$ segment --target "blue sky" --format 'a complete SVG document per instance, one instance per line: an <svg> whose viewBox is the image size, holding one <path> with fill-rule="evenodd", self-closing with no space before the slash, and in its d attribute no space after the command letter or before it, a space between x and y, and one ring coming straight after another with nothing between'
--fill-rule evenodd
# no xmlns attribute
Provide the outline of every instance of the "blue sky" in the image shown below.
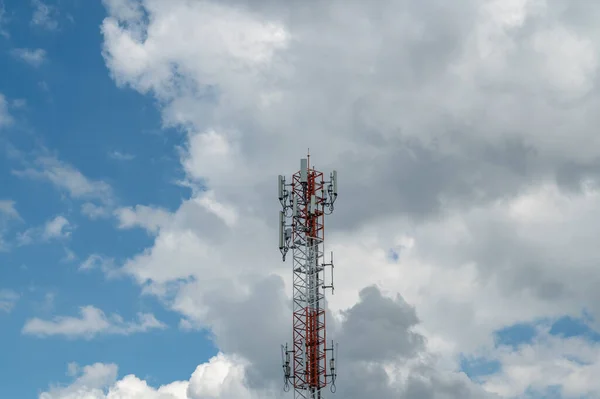
<svg viewBox="0 0 600 399"><path fill-rule="evenodd" d="M113 219L90 220L80 212L81 201L47 181L24 178L13 174L41 156L51 156L75 168L88 178L107 182L114 190L114 200L120 205L151 204L174 210L189 190L174 184L181 176L176 148L182 140L177 132L162 129L160 116L153 101L128 89L117 88L110 76L101 54L102 37L99 28L106 11L100 2L67 0L45 3L56 7L57 13L50 16L59 24L56 29L31 23L36 4L27 1L4 0L7 37L0 36L0 92L6 97L14 123L0 130L0 199L12 199L22 220L9 220L5 239L12 248L0 254L0 289L11 289L21 296L10 314L0 313L0 339L2 347L0 384L9 397L33 397L50 383L67 381L66 368L68 363L90 364L96 362L113 362L119 365L121 374L134 373L157 385L179 379L186 379L196 366L215 352L211 343L200 333L184 333L177 330L178 318L166 311L151 297L141 296L139 287L126 278L108 281L97 269L82 273L77 267L90 255L96 253L121 261L151 244L152 239L140 230L117 230ZM126 320L134 319L137 312L151 312L170 328L131 336L106 336L87 341L57 337L40 338L20 334L24 323L32 317L50 318L55 315L77 315L78 308L85 305L96 306L107 314L118 313ZM76 227L69 238L46 242L41 239L22 247L16 244L17 235L29 228L42 225L58 215L63 215ZM15 56L14 48L45 49L46 57L39 66L32 65ZM67 249L75 254L75 259L65 261Z"/></svg>
<svg viewBox="0 0 600 399"><path fill-rule="evenodd" d="M132 373L155 386L189 378L194 369L218 352L211 340L204 331L185 331L179 328L181 316L193 318L196 309L192 307L177 313L154 296L143 294L140 285L127 276L111 277L109 271L119 267L128 259L155 245L155 237L142 229L122 229L111 212L117 208L146 205L174 212L191 196L190 189L179 183L183 178L210 174L226 200L236 197L238 153L226 151L211 159L210 149L187 155L201 165L197 170L183 170L180 151L200 135L194 132L163 127L161 110L179 98L170 98L160 105L152 94L142 94L140 88L118 87L102 54L104 39L100 29L107 12L101 1L65 0L0 0L0 79L0 93L5 100L10 122L3 121L0 107L0 293L0 386L7 397L34 398L53 384L67 384L73 379L66 373L69 364L116 363L119 367L119 377ZM244 75L257 61L233 44L230 54L220 49L232 43L225 40L203 52L193 53L194 48L185 48L170 55L190 74L180 81L193 82L196 77L190 70L206 67L206 76L217 76L207 86L221 94L218 82L223 84L226 99L231 102L231 109L221 108L222 117L241 130L252 120L252 129L259 131L266 126L264 137L257 133L256 146L271 142L284 124L272 119L274 112L254 109L256 99L243 90L253 89L255 74ZM596 348L600 338L589 326L590 320L583 316L520 322L492 331L494 355L506 348L516 352L524 346L535 345L540 336L540 327L545 325L549 336L563 339L581 337ZM430 305L415 309L425 326L440 329L439 336L448 338L440 325L447 325L452 329L456 322L450 316L435 313L430 303L448 301L446 274L453 262L466 264L473 259L444 259L444 238L448 234L444 223L439 223L439 233L424 232L420 243L441 241L437 262L443 266L428 272L439 279L435 288L420 287ZM32 320L50 320L59 316L78 317L83 306L94 316L99 309L113 324L120 326L110 334L97 334L92 337L41 336L25 333ZM186 246L176 247L173 252L196 257L195 246L198 242L214 244L217 251L226 252L221 264L242 264L243 273L249 264L247 254L256 255L249 247L261 247L262 241L255 237L250 240L243 230L237 236L213 220L188 210L183 215L202 223L215 223L215 237L222 238L221 242L211 241L214 231L206 232L203 240L185 242L194 250L185 251ZM272 32L259 30L265 26L242 14L216 8L194 9L189 2L190 9L202 16L214 14L234 22L222 24L227 31L240 26L242 38L257 36L269 44L263 47L258 39L257 49L268 54L269 46L278 47L282 36L267 40ZM501 361L493 357L459 353L461 370L475 381L484 381L488 376L502 373ZM275 177L262 172L280 160L277 155L284 149L260 152L252 144L245 149L257 159L240 155L252 173L252 187L267 187L257 176ZM415 284L430 284L416 275L410 276L410 262L405 259L415 253L410 244L388 251L386 262L405 268L400 280L407 281L413 276ZM208 118L214 116L206 110L219 99L205 96L189 99L186 91L175 93L192 102L192 108ZM200 121L186 114L188 104L184 102L173 107L182 106L182 119L200 131L212 121ZM366 254L357 253L355 270L363 270L363 260L380 249L376 238L374 247L361 248ZM136 82L137 76L116 60L112 73L120 73L123 81ZM497 227L485 223L497 216L493 208L485 222L464 218L464 223L475 231L482 226ZM239 198L239 204L264 205L262 193ZM351 264L352 250L363 244L357 233L344 248L348 251L346 262ZM188 226L182 223L166 233L185 238ZM201 163L206 159L221 161L234 165L230 170ZM225 343L232 336L224 317L218 320ZM373 192L387 187L389 181L383 180L368 189L363 187L354 191ZM178 272L185 273L189 263L182 257L171 281L177 279ZM152 327L142 328L139 314L153 315ZM249 218L245 220L256 231L264 231L262 222ZM123 38L116 30L111 38L114 53ZM508 306L521 301L493 292ZM292 102L281 109L283 114L306 104ZM471 298L487 297L487 288L472 291ZM471 311L471 303L461 303L459 318ZM297 158L297 148L306 148L304 141L284 154ZM268 70L275 75L274 81L284 82L288 75ZM381 237L386 223L380 222L373 237ZM153 88L161 87L163 76L157 72ZM257 111L256 121L238 109ZM341 289L342 295L359 290L362 286ZM382 196L393 203L398 193L392 192ZM209 56L222 57L224 61L211 65ZM359 155L369 138L358 140ZM282 91L292 88L305 95L301 88L284 84ZM422 264L424 268L433 262L427 253ZM376 159L370 155L356 165L366 164ZM492 299L486 306L497 311L499 307ZM560 247L550 239L545 245L552 249ZM166 38L158 44L173 43L166 29ZM239 259L231 249L234 244L239 247ZM556 314L541 306L540 314ZM300 82L312 82L313 76L306 75ZM464 252L470 256L474 253L467 243ZM380 164L380 171L391 170L390 165ZM437 323L437 319L447 316L447 324ZM479 314L481 320L489 323L492 318ZM344 158L342 154L336 161L344 167ZM325 119L321 124L328 123L329 113L324 111ZM322 84L316 84L314 91L320 93ZM272 256L278 260L278 252L274 246ZM349 81L360 74L351 71ZM215 142L201 140L196 142L208 145ZM322 140L318 131L312 141ZM301 135L289 133L290 141ZM205 57L206 66L195 59ZM470 320L474 331L478 319ZM93 266L89 259L102 259ZM460 333L452 339L463 342ZM563 225L552 225L562 233ZM218 298L215 302L222 301L229 307L229 301ZM222 139L218 132L209 138ZM345 143L346 137L341 135L338 142ZM228 280L218 274L219 283ZM273 342L274 354L280 342ZM188 292L191 302L198 299ZM241 84L228 84L227 78ZM558 243L567 241L556 235ZM352 178L347 179L348 188L352 185ZM168 19L170 10L162 10ZM401 275L394 271L383 275ZM220 143L227 149L227 139ZM93 215L93 210L106 213ZM242 336L247 331L234 331ZM257 266L258 273L267 273ZM249 40L244 45L257 44ZM556 397L548 392L545 397Z"/></svg>

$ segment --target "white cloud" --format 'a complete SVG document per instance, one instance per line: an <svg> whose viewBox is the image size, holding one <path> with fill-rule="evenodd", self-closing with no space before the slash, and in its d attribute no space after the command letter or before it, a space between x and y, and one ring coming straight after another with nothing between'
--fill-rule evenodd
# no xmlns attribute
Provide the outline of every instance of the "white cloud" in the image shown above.
<svg viewBox="0 0 600 399"><path fill-rule="evenodd" d="M146 313L139 313L137 322L126 322L117 314L113 314L107 317L102 310L91 306L85 306L80 308L80 317L64 316L58 316L50 320L44 320L37 318L30 319L25 324L22 331L25 334L41 337L60 335L70 338L78 338L91 339L97 335L108 334L129 335L135 333L146 332L153 329L163 329L168 327L165 324L157 320L152 314Z"/></svg>
<svg viewBox="0 0 600 399"><path fill-rule="evenodd" d="M107 183L101 180L94 180L85 176L73 166L59 160L55 157L49 156L41 156L35 160L35 167L29 167L22 170L13 170L12 173L17 176L49 181L58 188L66 191L72 197L78 199L96 200L105 205L110 205L113 200L113 192L111 186Z"/></svg>
<svg viewBox="0 0 600 399"><path fill-rule="evenodd" d="M39 399L97 399L104 398L104 389L112 384L116 381L118 369L115 364L106 364L98 363L81 368L76 364L73 363L69 365L68 374L77 377L70 386L53 388L48 392L44 392L40 394Z"/></svg>
<svg viewBox="0 0 600 399"><path fill-rule="evenodd" d="M549 387L557 386L561 387L561 398L597 397L600 393L600 384L595 376L600 370L600 344L578 337L563 338L549 335L547 331L542 331L532 344L523 345L515 350L504 348L497 353L493 359L501 361L502 369L499 373L484 378L484 385L489 391L496 392L504 397L521 397L529 391L543 395Z"/></svg>
<svg viewBox="0 0 600 399"><path fill-rule="evenodd" d="M43 49L36 49L16 48L11 51L13 56L20 59L25 62L35 67L38 67L47 60L47 52Z"/></svg>
<svg viewBox="0 0 600 399"><path fill-rule="evenodd" d="M276 248L275 175L298 170L298 160L310 146L312 161L326 172L335 166L341 172L340 197L334 214L327 222L327 248L336 251L336 294L327 301L339 325L366 285L375 284L392 295L399 292L415 308L420 321L412 327L428 339L419 356L435 358L435 364L411 368L396 386L385 378L382 356L367 367L359 361L347 367L347 387L357 385L351 395L378 396L375 388L408 396L485 397L462 376L456 376L459 354L493 349L493 331L513 323L582 312L583 307L600 317L594 281L600 278L596 266L598 195L600 140L594 129L600 99L592 89L600 31L594 22L600 9L564 1L565 13L542 2L445 2L425 3L333 1L305 6L290 2L256 2L243 8L237 0L192 2L175 0L168 2L105 1L109 14L103 25L105 60L116 82L153 95L160 102L164 124L186 130L188 139L180 159L193 194L172 214L149 207L127 208L116 213L121 227L143 227L156 236L152 246L126 260L123 270L182 316L182 326L210 328L224 353L240 355L254 365L245 375L257 385L269 383L273 366L263 357L267 346L288 338L290 317L279 279L265 277L279 274L290 288L290 264L280 265ZM247 334L242 323L246 314L256 315L264 312L269 337ZM521 387L537 384L536 373L522 376ZM398 262L388 259L390 247L399 251ZM388 336L368 341L374 346Z"/></svg>
<svg viewBox="0 0 600 399"><path fill-rule="evenodd" d="M250 365L241 358L220 353L196 368L188 380L173 382L155 389L146 382L133 375L128 375L117 381L117 369L115 364L97 364L85 367L80 371L79 366L70 363L68 374L81 374L71 385L61 388L55 388L41 394L39 399L136 399L140 398L151 399L272 399L281 398L283 394L280 386L261 389L250 387L246 375ZM461 398L482 399L487 396L480 392L467 389L457 390L466 377L462 376L437 375L430 369L423 368L421 372L422 376L418 377L409 372L403 380L397 382L404 387L403 394L410 398L437 397L430 387L434 384L443 388L445 396L439 398L449 398L459 392ZM373 379L373 387L370 392L379 393L376 386L380 381ZM370 378L379 376L369 373Z"/></svg>
<svg viewBox="0 0 600 399"><path fill-rule="evenodd" d="M157 233L160 228L168 226L171 220L171 214L167 211L163 209L149 207L141 205L138 205L132 208L119 208L114 213L119 222L119 228L123 229L135 227L142 227L153 233Z"/></svg>
<svg viewBox="0 0 600 399"><path fill-rule="evenodd" d="M123 153L115 150L115 151L109 153L109 157L116 160L123 161L130 161L134 159L135 159L135 155L126 153Z"/></svg>
<svg viewBox="0 0 600 399"><path fill-rule="evenodd" d="M43 226L33 227L17 234L17 241L19 245L27 245L37 241L45 242L53 240L63 240L69 238L72 232L76 227L69 222L64 216L59 215L47 221Z"/></svg>
<svg viewBox="0 0 600 399"><path fill-rule="evenodd" d="M113 364L104 364L98 363L81 369L76 365L70 365L68 374L79 375L71 385L61 388L56 388L41 394L39 399L86 399L90 398L99 399L203 399L254 399L263 398L267 399L276 397L272 393L265 396L252 395L244 385L243 377L244 365L239 359L226 356L220 353L203 364L199 365L188 381L178 381L156 388L149 386L146 381L140 379L133 375L128 375L117 381L117 366Z"/></svg>
<svg viewBox="0 0 600 399"><path fill-rule="evenodd" d="M138 2L134 0L103 0L103 4L107 9L109 14L116 16L124 20L135 20L140 18L143 16L143 12L142 8Z"/></svg>
<svg viewBox="0 0 600 399"><path fill-rule="evenodd" d="M243 360L235 357L230 357L220 353L207 362L198 366L190 378L187 393L188 397L193 398L203 398L212 399L223 398L232 398L248 399L260 397L255 394L252 394L245 384L244 377L244 372L247 365ZM272 392L261 392L262 397L271 398L274 396Z"/></svg>
<svg viewBox="0 0 600 399"><path fill-rule="evenodd" d="M97 219L106 217L110 215L110 208L105 206L101 206L90 202L87 202L81 205L81 213L86 216L92 220L96 220Z"/></svg>
<svg viewBox="0 0 600 399"><path fill-rule="evenodd" d="M12 290L8 289L0 289L0 312L10 313L13 309L20 297L19 294Z"/></svg>
<svg viewBox="0 0 600 399"><path fill-rule="evenodd" d="M104 273L108 277L113 277L118 276L120 272L117 267L113 258L108 258L104 256L97 254L91 254L80 264L79 269L81 271L88 271L98 269Z"/></svg>
<svg viewBox="0 0 600 399"><path fill-rule="evenodd" d="M0 200L0 213L1 213L11 218L20 219L20 218L19 214L15 208L15 201L11 200Z"/></svg>
<svg viewBox="0 0 600 399"><path fill-rule="evenodd" d="M32 4L34 8L32 17L31 24L48 30L56 30L58 27L58 22L56 18L58 17L58 11L55 6L50 6L45 3L41 0L32 0Z"/></svg>
<svg viewBox="0 0 600 399"><path fill-rule="evenodd" d="M72 227L67 219L63 216L60 215L47 222L44 228L42 235L44 239L61 238L65 238L70 235L70 231L67 231Z"/></svg>

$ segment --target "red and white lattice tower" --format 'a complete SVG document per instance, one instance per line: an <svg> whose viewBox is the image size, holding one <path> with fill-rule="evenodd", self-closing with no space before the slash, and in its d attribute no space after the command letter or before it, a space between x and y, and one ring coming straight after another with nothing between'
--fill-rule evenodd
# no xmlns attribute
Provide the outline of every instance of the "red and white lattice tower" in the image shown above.
<svg viewBox="0 0 600 399"><path fill-rule="evenodd" d="M333 341L328 348L326 338L325 299L324 292L328 287L333 291L333 253L330 263L324 263L324 216L333 213L333 205L337 197L337 174L334 170L326 181L323 173L311 168L309 156L301 161L301 169L292 176L291 183L287 183L284 176L279 175L279 199L283 209L280 213L279 246L284 262L288 250L292 249L293 261L293 347L282 346L282 358L284 373L284 390L289 391L291 385L294 389L294 399L302 398L323 399L322 390L329 384L331 392L335 392L336 367ZM325 271L327 267L331 268L330 281L325 282Z"/></svg>

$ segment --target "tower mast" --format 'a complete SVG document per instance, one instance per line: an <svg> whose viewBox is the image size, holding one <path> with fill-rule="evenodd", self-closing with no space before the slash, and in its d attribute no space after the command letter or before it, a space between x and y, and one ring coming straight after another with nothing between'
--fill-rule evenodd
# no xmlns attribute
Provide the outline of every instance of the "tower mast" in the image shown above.
<svg viewBox="0 0 600 399"><path fill-rule="evenodd" d="M324 291L329 288L333 291L333 253L329 264L324 262L324 216L332 213L337 195L337 173L334 169L328 180L324 180L324 174L310 166L310 155L300 160L300 170L292 175L291 183L287 184L284 176L279 175L279 200L282 206L279 222L279 246L284 262L288 251L292 248L293 262L293 347L282 346L282 358L284 373L284 390L288 391L291 385L294 389L294 399L323 399L322 390L329 384L331 392L335 392L335 359L337 355L334 351L333 340L328 348L326 338L325 301ZM325 284L325 270L328 266L330 271L330 282ZM326 363L329 352L329 365Z"/></svg>

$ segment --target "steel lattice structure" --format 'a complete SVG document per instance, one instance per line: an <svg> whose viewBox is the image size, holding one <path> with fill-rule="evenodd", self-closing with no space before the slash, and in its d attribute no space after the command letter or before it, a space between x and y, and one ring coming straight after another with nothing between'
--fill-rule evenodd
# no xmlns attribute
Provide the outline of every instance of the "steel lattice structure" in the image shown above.
<svg viewBox="0 0 600 399"><path fill-rule="evenodd" d="M325 301L324 290L330 287L333 293L333 253L330 263L324 263L324 215L333 213L333 205L337 197L337 172L333 171L325 182L323 173L311 168L308 157L301 160L301 170L293 174L291 183L287 184L283 176L279 175L279 199L283 209L280 213L279 246L284 262L288 250L292 248L293 260L293 346L288 350L288 345L282 346L282 358L284 373L284 390L288 391L291 384L294 388L294 399L303 398L314 398L323 399L322 391L329 383L331 391L335 393L335 360L333 342L327 347L326 338ZM325 283L325 267L330 267L331 277L329 284ZM327 355L329 351L329 373L327 373Z"/></svg>

